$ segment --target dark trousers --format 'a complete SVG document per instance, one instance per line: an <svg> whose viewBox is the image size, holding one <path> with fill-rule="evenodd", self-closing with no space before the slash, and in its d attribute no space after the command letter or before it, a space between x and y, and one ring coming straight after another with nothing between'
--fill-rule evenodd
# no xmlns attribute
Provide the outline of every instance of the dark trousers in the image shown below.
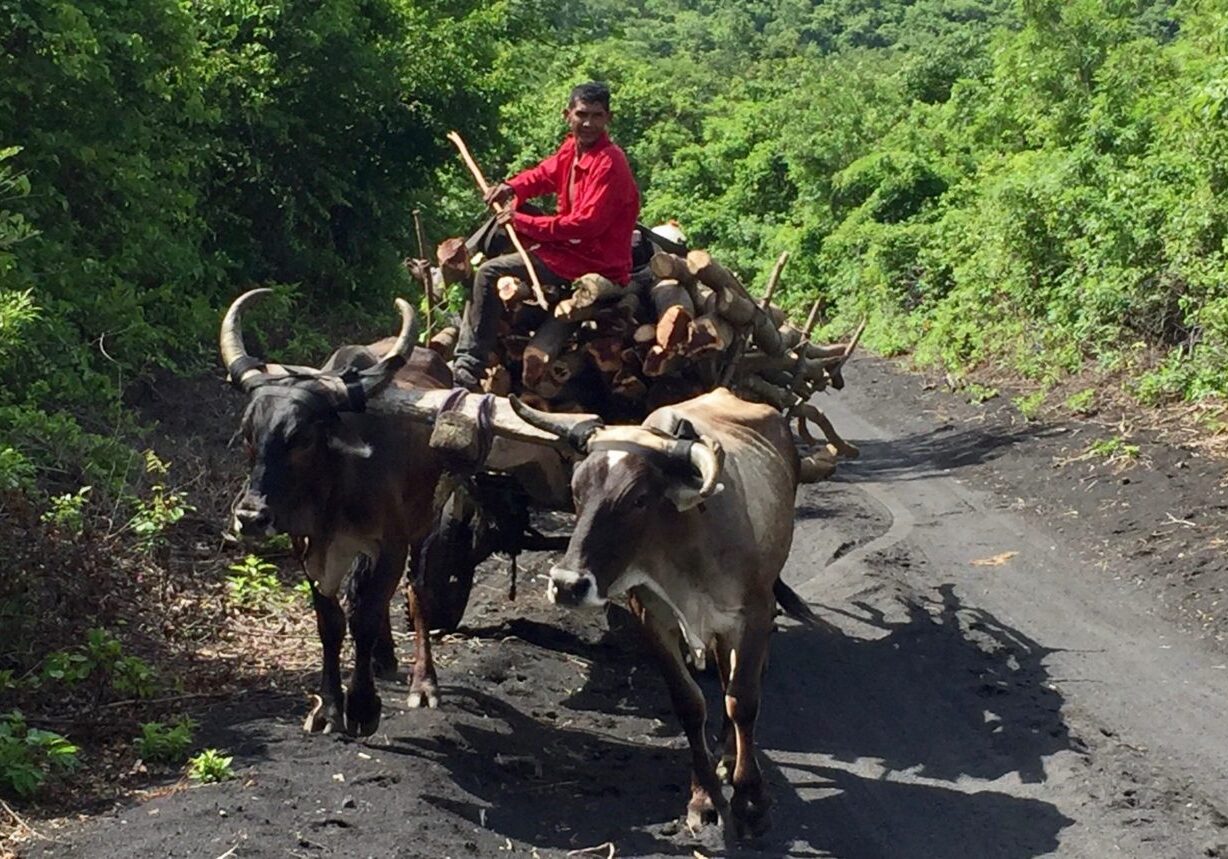
<svg viewBox="0 0 1228 859"><path fill-rule="evenodd" d="M489 356L494 347L499 319L505 307L495 291L499 277L512 276L530 284L528 269L520 255L514 252L489 259L477 268L475 273L471 301L461 325L454 365L480 378L486 367ZM571 282L552 272L529 251L529 256L542 284L560 286Z"/></svg>

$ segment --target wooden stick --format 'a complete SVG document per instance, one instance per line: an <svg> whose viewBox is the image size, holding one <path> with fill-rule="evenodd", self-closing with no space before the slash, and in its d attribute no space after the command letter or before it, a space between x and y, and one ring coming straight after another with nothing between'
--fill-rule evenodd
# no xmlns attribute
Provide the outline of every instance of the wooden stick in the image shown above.
<svg viewBox="0 0 1228 859"><path fill-rule="evenodd" d="M549 305L532 261L511 224L505 224L506 231L513 244L526 266L536 298L541 307L548 309ZM448 133L447 137L458 149L462 158L474 177L483 195L489 191L489 185L479 167L470 154L463 140L457 132L453 131ZM491 205L498 214L504 210L505 206L496 203Z"/></svg>
<svg viewBox="0 0 1228 859"><path fill-rule="evenodd" d="M771 273L761 305L765 309L770 306L771 300L778 285L782 271L789 258L789 251L783 251L778 258Z"/></svg>
<svg viewBox="0 0 1228 859"><path fill-rule="evenodd" d="M420 210L414 208L412 212L419 254L418 259L428 260L422 272L422 280L425 297L425 334L429 339L432 329L433 296L432 294L429 259L426 255L424 233L420 217Z"/></svg>

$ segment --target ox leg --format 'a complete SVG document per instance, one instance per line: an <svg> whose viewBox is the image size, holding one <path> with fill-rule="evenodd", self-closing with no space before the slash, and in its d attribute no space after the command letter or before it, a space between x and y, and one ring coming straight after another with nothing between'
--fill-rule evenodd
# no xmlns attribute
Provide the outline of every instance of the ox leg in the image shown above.
<svg viewBox="0 0 1228 859"><path fill-rule="evenodd" d="M706 706L702 692L684 662L679 632L671 610L656 597L650 593L633 595L630 602L633 611L640 620L648 646L653 653L665 679L673 707L686 734L692 755L691 798L687 806L686 825L694 832L705 824L729 819L729 808L723 795L706 737Z"/></svg>
<svg viewBox="0 0 1228 859"><path fill-rule="evenodd" d="M318 701L306 718L304 725L305 731L329 733L342 731L344 727L342 708L343 696L340 666L340 652L345 633L345 616L337 597L325 597L317 589L315 583L311 582L312 603L316 614L318 632L322 645L323 654L321 683Z"/></svg>
<svg viewBox="0 0 1228 859"><path fill-rule="evenodd" d="M407 577L406 590L408 607L415 634L415 659L407 705L411 708L428 707L433 708L438 706L438 685L430 645L429 629L425 591L421 578L423 569L422 558L422 543L412 544L410 555L410 573Z"/></svg>
<svg viewBox="0 0 1228 859"><path fill-rule="evenodd" d="M733 725L736 745L735 760L731 779L734 790L731 806L737 837L762 835L770 826L770 805L756 757L754 745L754 731L760 703L762 677L772 625L771 616L769 612L765 618L750 618L736 644L725 640L717 640L722 674L729 670L725 684L725 714Z"/></svg>
<svg viewBox="0 0 1228 859"><path fill-rule="evenodd" d="M374 684L374 660L376 645L388 612L389 599L404 566L405 546L386 545L375 562L356 566L349 583L350 630L355 648L353 671L345 701L345 724L347 732L353 735L370 736L379 726L382 703Z"/></svg>
<svg viewBox="0 0 1228 859"><path fill-rule="evenodd" d="M397 680L398 662L391 630L390 613L391 597L397 591L394 582L386 598L382 600L383 607L378 636L375 643L373 654L373 668L376 678L383 680Z"/></svg>

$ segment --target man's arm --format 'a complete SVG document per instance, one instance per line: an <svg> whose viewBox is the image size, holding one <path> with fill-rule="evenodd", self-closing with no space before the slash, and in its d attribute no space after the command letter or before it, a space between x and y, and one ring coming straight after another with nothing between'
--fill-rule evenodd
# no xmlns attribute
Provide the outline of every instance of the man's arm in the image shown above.
<svg viewBox="0 0 1228 859"><path fill-rule="evenodd" d="M534 167L526 169L507 181L506 185L511 188L515 195L518 204L539 196L555 192L554 181L558 163L557 151Z"/></svg>
<svg viewBox="0 0 1228 859"><path fill-rule="evenodd" d="M585 194L576 200L570 211L564 215L531 215L517 211L511 219L516 230L528 238L539 241L563 241L588 238L603 233L617 213L618 206L626 197L633 180L625 163L609 159L595 165Z"/></svg>

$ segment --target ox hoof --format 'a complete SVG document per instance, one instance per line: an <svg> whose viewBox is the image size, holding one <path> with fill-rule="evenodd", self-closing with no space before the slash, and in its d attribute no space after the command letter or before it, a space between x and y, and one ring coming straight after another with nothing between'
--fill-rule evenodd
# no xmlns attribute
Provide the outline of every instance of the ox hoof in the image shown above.
<svg viewBox="0 0 1228 859"><path fill-rule="evenodd" d="M756 800L741 800L735 795L733 802L733 818L736 836L739 840L758 837L764 835L771 827L770 805L766 799L761 797Z"/></svg>
<svg viewBox="0 0 1228 859"><path fill-rule="evenodd" d="M425 708L438 708L438 688L433 682L425 681L412 688L408 696L407 705L410 709Z"/></svg>
<svg viewBox="0 0 1228 859"><path fill-rule="evenodd" d="M326 704L320 695L313 695L314 703L303 724L303 731L310 733L320 733L327 734L341 731L344 727L344 719L340 709L335 703Z"/></svg>
<svg viewBox="0 0 1228 859"><path fill-rule="evenodd" d="M701 793L697 791L688 804L686 816L686 825L692 834L697 834L707 825L718 823L719 814L712 800L707 793Z"/></svg>
<svg viewBox="0 0 1228 859"><path fill-rule="evenodd" d="M371 736L379 726L382 707L382 703L378 694L371 693L364 695L351 693L346 695L345 718L345 731L352 736Z"/></svg>

